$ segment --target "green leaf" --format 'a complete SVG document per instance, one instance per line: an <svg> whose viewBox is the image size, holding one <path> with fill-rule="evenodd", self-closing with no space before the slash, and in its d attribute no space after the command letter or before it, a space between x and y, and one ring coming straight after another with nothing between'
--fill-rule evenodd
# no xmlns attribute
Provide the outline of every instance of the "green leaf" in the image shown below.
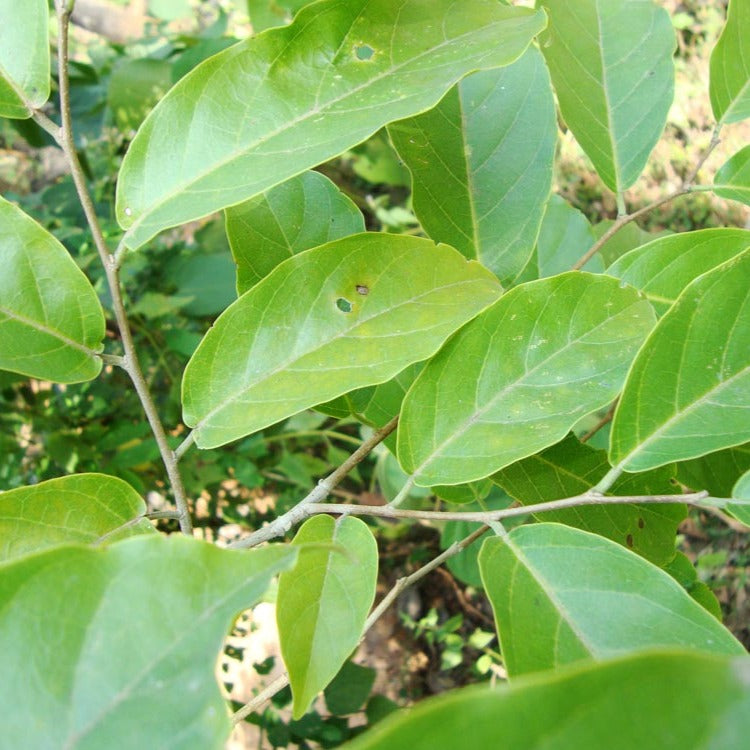
<svg viewBox="0 0 750 750"><path fill-rule="evenodd" d="M590 224L582 212L572 206L560 196L552 194L547 203L538 238L536 247L526 267L516 282L528 281L551 276L570 270L575 263L594 244L594 234ZM597 254L589 260L584 269L593 272L603 271L603 263Z"/></svg>
<svg viewBox="0 0 750 750"><path fill-rule="evenodd" d="M406 396L401 413L398 448L399 461L419 485L458 484L479 479L561 440L580 418L611 402L619 391L633 357L654 322L653 310L633 289L621 287L615 279L586 273L573 272L517 286L457 333L427 365Z"/></svg>
<svg viewBox="0 0 750 750"><path fill-rule="evenodd" d="M555 668L582 659L605 659L648 648L682 647L723 654L744 654L744 648L715 618L693 600L669 574L611 541L596 535L566 526L546 523L517 527L506 536L486 539L478 558L483 582L493 608L505 666L512 675Z"/></svg>
<svg viewBox="0 0 750 750"><path fill-rule="evenodd" d="M750 471L748 471L738 479L732 491L732 497L739 500L750 501ZM726 506L728 511L744 524L750 527L750 505L730 504Z"/></svg>
<svg viewBox="0 0 750 750"><path fill-rule="evenodd" d="M731 0L728 10L727 22L711 55L710 64L710 96L713 113L719 125L738 122L750 116L750 33L750 0Z"/></svg>
<svg viewBox="0 0 750 750"><path fill-rule="evenodd" d="M602 260L606 269L622 255L659 237L672 234L668 229L653 233L641 229L636 222L631 222L623 226L601 246L597 254ZM612 219L606 219L594 225L592 229L597 240L616 222Z"/></svg>
<svg viewBox="0 0 750 750"><path fill-rule="evenodd" d="M101 371L102 361L96 354L102 350L105 327L103 311L93 288L62 245L50 234L18 208L0 197L0 352L0 368L59 383L73 383L93 379Z"/></svg>
<svg viewBox="0 0 750 750"><path fill-rule="evenodd" d="M305 172L246 202L226 210L226 231L237 268L237 292L242 294L271 272L282 261L303 251L352 234L365 231L364 218L358 208L326 177L316 172Z"/></svg>
<svg viewBox="0 0 750 750"><path fill-rule="evenodd" d="M313 699L334 677L359 643L367 615L374 600L378 566L378 554L376 542L367 525L356 517L342 517L336 520L326 515L319 515L306 521L296 534L293 545L300 548L298 564L280 577L277 601L277 619L282 655L289 674L294 701L293 714L295 719L300 718L308 709Z"/></svg>
<svg viewBox="0 0 750 750"><path fill-rule="evenodd" d="M688 557L683 553L678 551L672 560L664 568L687 592L691 597L721 622L722 616L721 607L716 597L708 586L703 582L699 580L695 567Z"/></svg>
<svg viewBox="0 0 750 750"><path fill-rule="evenodd" d="M594 165L604 183L617 194L636 182L662 132L674 94L674 68L672 58L675 45L674 31L668 13L648 0L539 0L538 5L547 11L549 18L548 30L541 36L541 47L547 62L564 120Z"/></svg>
<svg viewBox="0 0 750 750"><path fill-rule="evenodd" d="M205 448L221 445L256 431L304 409L360 387L388 380L407 366L431 356L454 330L496 299L500 288L495 278L477 262L469 262L450 247L419 238L376 233L354 235L291 257L221 314L189 362L183 378L184 422L195 429L196 445Z"/></svg>
<svg viewBox="0 0 750 750"><path fill-rule="evenodd" d="M662 566L674 558L676 528L686 515L686 507L676 494L674 505L657 504L589 505L541 513L540 520L557 522L602 535L631 549L657 565ZM539 503L578 495L587 492L601 480L610 468L605 451L596 451L581 443L573 436L568 436L565 440L540 453L508 466L493 476L493 480L514 498L523 504ZM674 474L670 466L650 473L621 477L606 494L613 495L634 495L675 494L680 491L669 481Z"/></svg>
<svg viewBox="0 0 750 750"><path fill-rule="evenodd" d="M552 181L552 168L557 136L555 104L548 73L542 56L536 48L529 48L519 60L506 68L478 72L464 79L445 96L435 108L414 118L391 124L388 129L396 149L412 173L414 211L429 237L453 245L469 258L478 259L504 282L512 282L524 267L534 246Z"/></svg>
<svg viewBox="0 0 750 750"><path fill-rule="evenodd" d="M712 497L725 498L731 496L732 488L737 480L745 471L750 470L750 443L743 445L715 452L690 460L677 463L677 479L683 484L695 491L707 490Z"/></svg>
<svg viewBox="0 0 750 750"><path fill-rule="evenodd" d="M166 538L157 536L137 537L103 548L65 546L28 556L0 567L0 602L4 603L0 625L0 642L13 645L0 651L0 669L4 675L25 675L23 680L3 680L0 684L0 704L13 708L0 716L0 730L5 746L17 748L102 748L165 747L186 749L223 747L231 728L227 707L215 679L216 660L233 617L263 596L273 575L290 566L296 555L295 548L278 546L248 552L230 551L178 535ZM42 616L51 626L41 633Z"/></svg>
<svg viewBox="0 0 750 750"><path fill-rule="evenodd" d="M739 254L750 246L750 231L732 228L717 228L681 233L656 239L623 255L607 269L607 274L621 279L642 291L659 315L663 315L673 304L688 284L697 277Z"/></svg>
<svg viewBox="0 0 750 750"><path fill-rule="evenodd" d="M347 661L330 684L325 689L326 706L331 714L338 716L355 713L362 707L369 696L375 681L376 670L371 668L358 665L350 661Z"/></svg>
<svg viewBox="0 0 750 750"><path fill-rule="evenodd" d="M154 59L127 59L114 70L110 78L107 94L107 103L113 114L115 123L119 129L126 132L135 131L143 121L149 112L165 94L172 84L172 66L169 61Z"/></svg>
<svg viewBox="0 0 750 750"><path fill-rule="evenodd" d="M170 278L175 285L180 296L192 298L183 308L187 314L198 317L216 315L224 310L236 299L235 288L236 267L229 252L214 252L205 254L197 254L186 257L177 256L168 264Z"/></svg>
<svg viewBox="0 0 750 750"><path fill-rule="evenodd" d="M732 156L717 172L714 179L715 186L713 192L718 196L750 205L750 144Z"/></svg>
<svg viewBox="0 0 750 750"><path fill-rule="evenodd" d="M530 750L630 750L641 747L650 750L739 750L745 746L750 729L750 660L742 657L731 659L692 653L671 652L639 655L603 664L591 664L516 680L509 685L496 687L474 686L425 700L407 712L399 712L346 746L346 750L433 750L437 747L465 748L469 741L472 747Z"/></svg>
<svg viewBox="0 0 750 750"><path fill-rule="evenodd" d="M247 6L254 33L258 33L269 28L289 23L297 11L312 0L247 0Z"/></svg>
<svg viewBox="0 0 750 750"><path fill-rule="evenodd" d="M180 81L145 120L123 161L117 192L117 218L126 231L126 246L137 248L160 231L248 199L340 153L370 136L386 123L429 109L458 80L474 70L507 65L519 57L546 22L543 12L501 6L494 0L465 0L458 6L451 0L350 0L323 0L303 8L290 25L250 38L206 61Z"/></svg>
<svg viewBox="0 0 750 750"><path fill-rule="evenodd" d="M630 472L643 471L677 461L696 457L750 440L750 322L750 254L749 250L694 280L660 321L643 346L631 369L612 424L610 458L612 465Z"/></svg>
<svg viewBox="0 0 750 750"><path fill-rule="evenodd" d="M3 21L0 31L0 117L23 119L31 117L30 107L39 108L47 101L50 91L50 59L48 33L48 0L0 0L0 17Z"/></svg>
<svg viewBox="0 0 750 750"><path fill-rule="evenodd" d="M130 485L118 478L101 474L81 474L51 480L34 485L0 493L0 562L53 546L76 543L94 543L105 537L109 541L115 541L128 536L153 532L153 527L147 519L141 518L146 512L145 503Z"/></svg>

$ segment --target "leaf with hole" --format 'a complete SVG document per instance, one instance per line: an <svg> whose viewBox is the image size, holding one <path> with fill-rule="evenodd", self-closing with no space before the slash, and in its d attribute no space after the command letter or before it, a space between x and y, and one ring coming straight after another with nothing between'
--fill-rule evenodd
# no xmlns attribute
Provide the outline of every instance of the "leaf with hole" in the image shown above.
<svg viewBox="0 0 750 750"><path fill-rule="evenodd" d="M493 609L505 665L511 675L552 669L579 660L612 658L643 649L675 647L731 655L745 654L744 648L712 615L694 601L670 575L619 545L600 536L562 525L544 523L517 527L506 536L487 539L483 544L479 558L482 579Z"/></svg>
<svg viewBox="0 0 750 750"><path fill-rule="evenodd" d="M475 69L505 66L518 58L545 24L544 12L503 6L492 0L465 0L458 6L451 0L323 0L303 8L291 24L248 39L202 63L175 86L144 122L124 158L117 188L117 219L126 232L127 247L139 247L160 231L248 199L364 141L386 123L429 109L458 80Z"/></svg>
<svg viewBox="0 0 750 750"><path fill-rule="evenodd" d="M458 484L483 478L562 439L580 418L611 402L620 390L631 361L655 321L653 311L634 289L622 286L613 278L585 273L573 272L517 286L456 334L426 366L406 396L401 413L398 453L403 468L421 485Z"/></svg>
<svg viewBox="0 0 750 750"><path fill-rule="evenodd" d="M183 410L185 423L194 428L196 444L204 448L217 446L251 433L302 410L354 389L388 380L409 365L432 356L450 334L496 299L501 287L493 275L476 262L468 261L452 248L420 238L372 233L355 235L306 251L285 261L222 314L190 360L183 378Z"/></svg>
<svg viewBox="0 0 750 750"><path fill-rule="evenodd" d="M713 192L720 197L750 205L750 144L732 156L717 172L714 178L714 185Z"/></svg>
<svg viewBox="0 0 750 750"><path fill-rule="evenodd" d="M641 290L659 315L663 315L674 303L687 285L697 277L739 254L750 246L750 231L733 228L718 228L694 231L658 238L627 253L614 262L607 270L607 274L614 276Z"/></svg>
<svg viewBox="0 0 750 750"><path fill-rule="evenodd" d="M300 718L308 709L313 699L336 675L359 643L366 618L374 600L378 566L377 544L367 525L356 517L344 517L334 520L331 516L319 515L305 522L294 537L293 545L300 549L298 564L280 577L277 601L277 617L282 655L289 674L294 701L293 718Z"/></svg>
<svg viewBox="0 0 750 750"><path fill-rule="evenodd" d="M667 11L649 0L556 0L541 0L537 3L549 14L549 25L539 42L548 65L563 118L607 186L617 194L631 186L639 176L663 130L674 93L674 64L675 34Z"/></svg>
<svg viewBox="0 0 750 750"><path fill-rule="evenodd" d="M237 292L242 294L271 272L279 263L303 251L365 230L364 217L354 203L327 178L321 174L310 171L297 176L246 202L226 210L226 232L237 269Z"/></svg>
<svg viewBox="0 0 750 750"><path fill-rule="evenodd" d="M418 219L431 238L451 244L469 258L478 259L505 283L512 282L524 267L534 246L552 181L552 168L557 136L557 126L553 93L544 60L536 48L530 48L518 61L504 68L478 72L464 79L445 96L435 108L424 114L389 125L389 133L397 150L412 174L413 206Z"/></svg>
<svg viewBox="0 0 750 750"><path fill-rule="evenodd" d="M727 22L712 52L710 60L710 96L713 113L719 125L738 122L750 116L750 27L750 0L730 0L728 11Z"/></svg>
<svg viewBox="0 0 750 750"><path fill-rule="evenodd" d="M631 549L655 564L662 566L674 557L677 526L686 517L687 507L679 501L679 489L670 481L673 474L672 467L666 467L648 473L621 477L606 494L613 495L676 495L674 504L660 504L585 505L538 514L538 520L562 523L601 535ZM583 444L571 435L561 442L535 455L510 465L493 476L493 480L521 504L540 503L584 494L600 481L610 468L605 451L594 450Z"/></svg>
<svg viewBox="0 0 750 750"><path fill-rule="evenodd" d="M746 442L750 437L750 249L691 282L648 338L633 364L613 420L609 455L611 464L629 472L643 471L673 462L696 457Z"/></svg>
<svg viewBox="0 0 750 750"><path fill-rule="evenodd" d="M75 543L113 542L132 535L154 532L152 524L142 516L147 512L144 501L129 484L118 478L101 474L80 474L60 478L0 493L0 562L49 547Z"/></svg>
<svg viewBox="0 0 750 750"><path fill-rule="evenodd" d="M0 567L0 600L5 605L0 624L0 642L14 646L0 651L0 669L4 675L25 674L24 680L3 680L0 684L0 704L14 709L0 715L0 733L7 748L102 748L143 746L182 749L223 748L231 728L228 711L215 677L217 660L232 619L243 609L253 605L265 592L273 576L293 563L297 549L281 545L248 552L231 551L181 536L166 537L140 536L103 548L64 546L18 559ZM43 621L52 624L40 638Z"/></svg>
<svg viewBox="0 0 750 750"><path fill-rule="evenodd" d="M47 0L0 0L0 17L3 21L0 31L0 117L24 119L31 117L30 108L39 108L47 101L50 91L50 59L48 35L49 17Z"/></svg>
<svg viewBox="0 0 750 750"><path fill-rule="evenodd" d="M50 234L18 208L0 197L0 352L0 368L59 383L72 383L90 380L99 374L103 363L96 353L101 352L105 329L104 314L94 289L62 245Z"/></svg>
<svg viewBox="0 0 750 750"><path fill-rule="evenodd" d="M473 747L525 750L632 750L639 747L651 750L739 750L745 746L750 729L750 661L747 657L723 658L693 652L643 653L603 664L589 664L512 681L510 685L469 687L428 699L406 712L399 712L344 747L348 750L433 750L437 747L466 747L468 737Z"/></svg>

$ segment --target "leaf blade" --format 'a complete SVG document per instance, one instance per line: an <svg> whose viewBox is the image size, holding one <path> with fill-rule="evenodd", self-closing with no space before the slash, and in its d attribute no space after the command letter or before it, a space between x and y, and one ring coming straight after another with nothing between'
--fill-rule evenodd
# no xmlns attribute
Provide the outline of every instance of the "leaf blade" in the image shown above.
<svg viewBox="0 0 750 750"><path fill-rule="evenodd" d="M544 24L544 13L504 7L488 0L468 0L459 11L449 0L394 2L390 0L359 0L341 4L331 0L302 8L291 25L263 33L214 56L180 81L144 122L123 161L117 193L117 218L126 232L127 247L137 248L158 232L247 199L363 141L385 123L427 109L459 78L477 68L502 66L517 59ZM186 139L175 138L174 122L179 122ZM360 49L376 52L366 59L358 56Z"/></svg>
<svg viewBox="0 0 750 750"><path fill-rule="evenodd" d="M477 480L561 440L579 418L609 403L617 395L632 357L654 322L653 310L633 289L622 288L610 277L574 272L517 286L456 334L426 366L406 396L401 413L398 453L402 466L421 485L457 484Z"/></svg>
<svg viewBox="0 0 750 750"><path fill-rule="evenodd" d="M740 121L750 116L750 43L747 32L750 27L750 2L746 0L731 0L728 10L727 21L712 52L710 60L710 83L709 87L712 110L719 126Z"/></svg>
<svg viewBox="0 0 750 750"><path fill-rule="evenodd" d="M105 331L104 314L94 289L62 245L50 234L18 208L0 197L0 260L3 270L0 280L0 368L30 376L62 383L74 383L92 379L99 374L103 363L97 354L101 350Z"/></svg>
<svg viewBox="0 0 750 750"><path fill-rule="evenodd" d="M454 330L496 298L500 290L497 279L475 262L468 262L454 249L413 237L367 233L348 237L297 255L284 262L220 316L189 362L183 380L183 413L187 424L194 428L198 447L213 447L255 431L306 408L328 401L350 390L388 380L409 365L429 357ZM278 335L284 330L294 331L293 341Z"/></svg>

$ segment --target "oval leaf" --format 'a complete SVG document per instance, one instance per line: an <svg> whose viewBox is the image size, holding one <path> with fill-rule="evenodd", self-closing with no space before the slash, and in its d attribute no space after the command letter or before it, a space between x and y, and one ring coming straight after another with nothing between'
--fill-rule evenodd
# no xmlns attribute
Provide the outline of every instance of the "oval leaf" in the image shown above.
<svg viewBox="0 0 750 750"><path fill-rule="evenodd" d="M0 562L53 546L69 543L94 543L106 537L108 541L114 541L127 536L153 532L153 525L144 517L146 506L143 500L128 483L118 478L101 474L81 474L51 480L34 485L0 493Z"/></svg>
<svg viewBox="0 0 750 750"><path fill-rule="evenodd" d="M279 263L303 251L349 235L365 231L364 217L357 207L326 177L316 172L306 172L244 203L226 210L226 232L237 269L237 292L242 294L271 272Z"/></svg>
<svg viewBox="0 0 750 750"><path fill-rule="evenodd" d="M304 409L360 387L388 380L409 365L431 356L454 330L495 300L500 290L497 280L477 262L469 262L450 247L419 238L372 233L356 235L299 254L281 264L270 275L234 303L220 316L189 362L183 380L184 422L195 429L196 445L205 448L217 446L256 431Z"/></svg>
<svg viewBox="0 0 750 750"><path fill-rule="evenodd" d="M650 473L620 477L606 494L621 495L676 494L674 505L658 504L589 505L541 513L540 520L558 522L604 536L629 548L660 567L674 558L677 526L686 516L687 510L684 504L679 503L679 491L670 480L673 474L670 466ZM591 449L573 436L568 436L565 440L538 454L508 466L493 476L493 480L521 504L539 503L583 494L597 484L611 468L605 452Z"/></svg>
<svg viewBox="0 0 750 750"><path fill-rule="evenodd" d="M701 457L676 464L677 471L676 476L681 483L695 491L707 490L711 496L717 498L726 498L731 496L732 488L737 480L742 474L750 469L750 443L743 445L708 454Z"/></svg>
<svg viewBox="0 0 750 750"><path fill-rule="evenodd" d="M519 60L506 68L480 72L467 77L446 95L434 109L422 115L390 125L389 131L395 147L412 173L414 212L429 236L452 245L469 258L478 259L505 283L512 282L524 267L534 246L552 180L552 168L557 136L556 112L550 80L543 58L536 48L530 48Z"/></svg>
<svg viewBox="0 0 750 750"><path fill-rule="evenodd" d="M295 718L299 718L305 713L316 696L334 677L359 643L367 616L375 596L378 565L378 550L374 537L365 523L354 517L342 517L336 520L326 515L319 515L307 521L296 534L293 545L301 547L297 566L280 577L277 601L277 619L282 655L289 674L294 701L293 712Z"/></svg>
<svg viewBox="0 0 750 750"><path fill-rule="evenodd" d="M731 228L720 228L687 232L659 238L629 252L621 257L607 269L607 274L620 278L643 292L659 315L663 315L674 303L686 286L698 276L714 268L750 247L750 231Z"/></svg>
<svg viewBox="0 0 750 750"><path fill-rule="evenodd" d="M714 179L715 186L713 191L718 196L750 205L750 144L732 156L717 172Z"/></svg>
<svg viewBox="0 0 750 750"><path fill-rule="evenodd" d="M48 33L48 0L0 0L0 16L3 20L0 30L0 117L24 119L32 116L30 108L39 108L47 101L50 91L50 59Z"/></svg>
<svg viewBox="0 0 750 750"><path fill-rule="evenodd" d="M510 686L466 688L426 700L407 712L399 712L345 747L349 750L433 750L437 747L456 748L474 747L522 750L602 750L632 750L639 747L651 750L702 750L709 748L739 750L745 746L750 729L750 660L743 658L728 659L692 653L643 654L603 664L595 664L513 681Z"/></svg>
<svg viewBox="0 0 750 750"><path fill-rule="evenodd" d="M670 575L611 541L596 535L566 526L544 523L518 527L504 537L495 537L484 541L479 558L482 579L493 609L505 665L511 675L550 669L582 659L605 659L643 649L674 646L730 655L745 653L744 648L714 617L692 599Z"/></svg>
<svg viewBox="0 0 750 750"><path fill-rule="evenodd" d="M273 576L293 563L297 550L286 545L245 552L226 550L178 535L138 537L104 548L60 547L14 561L0 567L0 600L4 604L0 627L0 642L14 646L0 651L0 670L4 675L25 674L25 680L3 680L0 684L0 704L14 709L0 715L0 732L8 748L103 748L140 746L189 750L224 747L231 727L226 704L215 679L216 662L229 626L239 611L254 604L265 592ZM42 616L55 625L40 638Z"/></svg>
<svg viewBox="0 0 750 750"><path fill-rule="evenodd" d="M650 335L634 362L613 420L610 449L610 462L626 471L639 472L676 461L696 457L750 440L750 283L750 254L749 250L691 282Z"/></svg>
<svg viewBox="0 0 750 750"><path fill-rule="evenodd" d="M731 0L728 10L727 22L711 55L710 64L710 98L714 115L719 125L741 121L750 115L750 0Z"/></svg>
<svg viewBox="0 0 750 750"><path fill-rule="evenodd" d="M96 353L101 351L105 330L104 314L94 289L62 245L50 234L14 205L0 198L0 350L0 368L60 383L72 383L93 379L100 371L103 363Z"/></svg>
<svg viewBox="0 0 750 750"><path fill-rule="evenodd" d="M246 200L366 139L388 122L415 114L434 105L447 89L472 70L507 65L519 57L546 22L542 11L505 7L492 0L466 0L457 6L453 0L324 0L302 9L291 25L253 37L209 59L185 77L170 92L145 121L123 161L117 192L117 215L128 247L138 247L162 230Z"/></svg>
<svg viewBox="0 0 750 750"><path fill-rule="evenodd" d="M561 440L580 418L611 402L619 391L632 358L654 322L653 310L632 288L622 288L614 278L576 272L524 284L515 288L460 331L427 365L406 396L401 413L398 447L399 461L419 485L457 484L479 479Z"/></svg>
<svg viewBox="0 0 750 750"><path fill-rule="evenodd" d="M563 118L590 159L605 184L616 193L620 193L636 181L662 132L674 94L674 68L672 59L675 46L674 32L668 13L649 0L543 0L539 3L549 14L549 25L541 40L541 47L549 67Z"/></svg>

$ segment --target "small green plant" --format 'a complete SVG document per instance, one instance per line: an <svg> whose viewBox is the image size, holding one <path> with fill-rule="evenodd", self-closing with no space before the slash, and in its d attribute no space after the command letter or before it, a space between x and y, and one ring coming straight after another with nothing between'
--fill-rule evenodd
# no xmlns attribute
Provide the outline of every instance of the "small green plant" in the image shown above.
<svg viewBox="0 0 750 750"><path fill-rule="evenodd" d="M700 192L750 205L750 145L739 150L705 183L700 178L723 132L750 116L750 0L733 0L711 58L709 96L716 126L706 149L695 148L684 182L649 205L632 209L627 191L637 182L662 131L673 99L675 30L667 12L652 0L539 0L534 9L491 0L374 0L248 3L262 32L230 45L220 19L199 38L176 39L135 61L113 47L90 65L70 60L71 0L56 0L56 101L51 103L48 0L0 1L0 114L61 149L71 173L33 208L0 198L0 366L15 409L0 417L13 436L29 436L16 415L25 409L57 434L42 455L8 446L0 505L0 666L6 678L0 686L0 743L10 748L222 748L234 722L261 722L274 744L334 746L358 734L343 716L366 708L369 727L393 707L368 697L374 675L349 661L364 635L405 589L448 561L463 579L484 590L494 611L499 650L484 631L461 637L457 615L440 625L432 613L412 626L440 648L445 669L479 649L485 674L499 655L511 685L458 690L394 715L352 739L351 748L511 747L744 748L750 729L747 652L719 620L716 601L674 544L687 504L716 507L750 522L750 231L730 226L654 237L633 222L660 206ZM261 599L278 577L277 623L286 673L231 715L213 672L232 618ZM278 473L305 491L286 490L274 513L226 511L244 532L228 545L196 539L201 491L229 479L250 491ZM443 529L443 552L402 576L376 604L379 519L432 523ZM598 227L551 189L561 121L583 149L618 213ZM341 168L358 152L360 173L409 176L410 202L346 193L314 167ZM329 501L343 480L377 449L376 480L396 486L385 505ZM225 255L192 251L179 226L205 232L200 244L221 246L226 237L204 218L223 212L238 294L227 294ZM116 134L87 155L87 130L106 127ZM265 708L280 691L279 705L291 700L291 723ZM170 503L157 509L146 503L153 486L169 492ZM303 450L310 432L329 441L324 454ZM367 232L362 206L389 231ZM109 122L96 102L107 79ZM701 35L688 8L677 25ZM332 717L309 709L322 691ZM307 409L345 420L335 429ZM106 206L116 183L114 214Z"/></svg>

